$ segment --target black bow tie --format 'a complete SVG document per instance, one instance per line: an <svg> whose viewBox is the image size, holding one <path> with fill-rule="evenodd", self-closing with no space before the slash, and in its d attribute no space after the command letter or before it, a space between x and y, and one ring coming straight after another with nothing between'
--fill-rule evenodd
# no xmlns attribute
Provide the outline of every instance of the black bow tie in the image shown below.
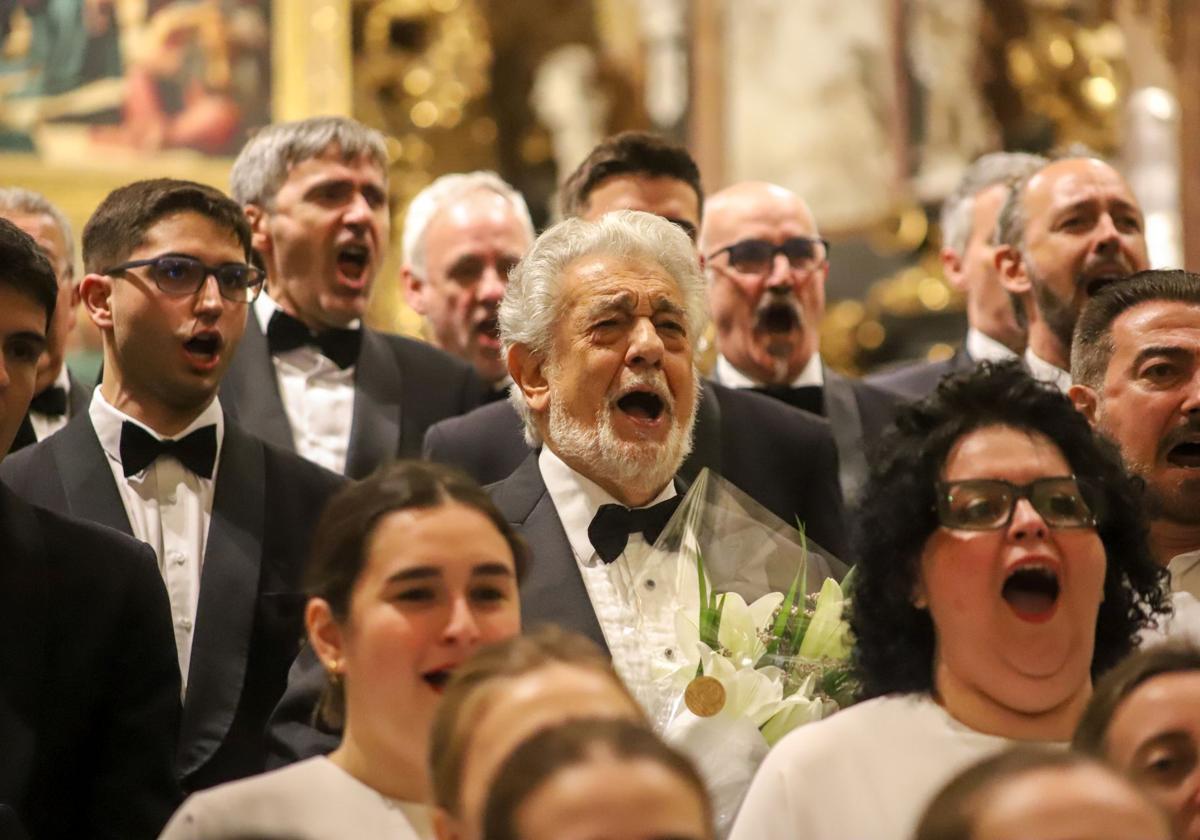
<svg viewBox="0 0 1200 840"><path fill-rule="evenodd" d="M612 563L624 552L630 534L641 532L647 544L653 545L682 500L678 495L655 505L645 508L631 509L615 504L604 504L598 510L588 528L589 539L603 562Z"/></svg>
<svg viewBox="0 0 1200 840"><path fill-rule="evenodd" d="M45 389L33 398L30 406L33 411L49 416L62 416L66 414L68 405L67 392L63 387L52 386Z"/></svg>
<svg viewBox="0 0 1200 840"><path fill-rule="evenodd" d="M796 386L778 386L771 385L753 388L758 392L780 400L792 406L824 417L823 387L818 385Z"/></svg>
<svg viewBox="0 0 1200 840"><path fill-rule="evenodd" d="M270 352L274 355L309 345L313 346L342 369L346 369L355 363L358 357L362 339L361 330L344 328L329 328L315 335L301 321L281 310L276 310L269 321L267 335Z"/></svg>
<svg viewBox="0 0 1200 840"><path fill-rule="evenodd" d="M122 425L119 449L124 475L128 477L140 472L150 466L159 456L170 455L180 461L186 469L205 479L212 479L217 450L216 424L204 426L177 440L159 440L136 424L126 421Z"/></svg>

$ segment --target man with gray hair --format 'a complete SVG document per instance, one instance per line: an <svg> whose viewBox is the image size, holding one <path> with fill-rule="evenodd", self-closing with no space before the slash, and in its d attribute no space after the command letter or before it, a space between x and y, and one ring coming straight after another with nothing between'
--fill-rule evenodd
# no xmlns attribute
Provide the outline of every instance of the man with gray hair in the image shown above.
<svg viewBox="0 0 1200 840"><path fill-rule="evenodd" d="M1149 267L1142 211L1127 182L1113 167L1083 149L1072 149L1014 183L1001 208L997 224L995 260L1001 283L1014 298L1018 317L1028 326L1028 344L1023 358L1032 376L1066 392L1071 386L1070 359L1072 333L1081 308L1100 289Z"/></svg>
<svg viewBox="0 0 1200 840"><path fill-rule="evenodd" d="M243 206L252 226L254 248L267 271L267 288L254 305L239 352L221 387L222 404L250 431L274 445L294 451L327 468L354 478L363 477L391 458L418 455L425 429L435 421L462 413L482 403L486 390L469 365L423 342L382 333L362 326L368 299L388 243L390 222L387 194L387 156L383 134L343 117L319 117L269 126L254 136L238 156L231 175L233 197Z"/></svg>
<svg viewBox="0 0 1200 840"><path fill-rule="evenodd" d="M944 375L968 369L980 361L1001 361L1025 352L1025 329L1017 318L1011 298L998 279L994 256L997 246L994 237L998 213L1008 193L1009 183L1044 166L1046 160L1040 156L1022 153L996 152L981 156L967 168L958 186L943 202L940 217L943 242L940 257L946 281L965 296L968 329L964 341L952 357L941 361L913 363L866 378L867 382L896 392L908 399L919 399L931 393Z"/></svg>
<svg viewBox="0 0 1200 840"><path fill-rule="evenodd" d="M503 397L509 380L500 351L497 312L510 272L533 242L534 228L526 203L521 194L491 171L443 175L419 193L409 204L402 239L404 258L402 276L408 300L413 309L424 316L434 345L473 364L477 374L494 388L493 393Z"/></svg>
<svg viewBox="0 0 1200 840"><path fill-rule="evenodd" d="M74 243L70 224L63 213L41 194L18 187L0 188L0 215L31 236L48 259L55 273L58 285L58 295L53 318L48 329L46 346L39 360L33 400L12 444L11 452L32 444L63 428L72 416L86 410L91 391L67 369L65 361L66 343L76 324L79 297L74 275Z"/></svg>
<svg viewBox="0 0 1200 840"><path fill-rule="evenodd" d="M616 666L636 693L644 674L637 668L649 658L673 656L629 628L638 624L636 609L641 600L628 581L645 577L654 590L653 575L644 568L644 545L652 545L678 503L676 476L691 447L700 387L695 366L696 342L706 324L706 285L687 235L662 217L635 211L617 211L592 222L571 218L544 232L512 275L500 311L501 340L513 386L509 396L522 418L529 441L543 444L512 475L489 488L498 508L529 543L535 560L522 584L523 624L554 623L587 635L610 650ZM796 462L794 447L780 447L771 463L760 467L803 479L811 465ZM809 518L811 535L839 524ZM641 616L641 622L670 621L675 611L664 608L664 615ZM764 413L764 433L774 434L771 415Z"/></svg>

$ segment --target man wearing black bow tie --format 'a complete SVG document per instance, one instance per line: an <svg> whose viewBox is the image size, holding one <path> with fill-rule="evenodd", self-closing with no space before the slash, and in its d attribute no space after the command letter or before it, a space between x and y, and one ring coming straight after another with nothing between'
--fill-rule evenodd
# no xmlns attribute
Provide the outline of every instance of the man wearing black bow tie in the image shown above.
<svg viewBox="0 0 1200 840"><path fill-rule="evenodd" d="M29 411L17 432L10 451L15 451L44 438L63 427L71 416L86 410L91 391L70 372L65 364L66 343L75 325L78 293L74 278L74 247L70 224L61 211L40 194L21 188L0 188L0 215L32 237L49 261L56 275L58 290L55 312L47 334L47 345L38 364L36 389Z"/></svg>
<svg viewBox="0 0 1200 840"><path fill-rule="evenodd" d="M829 243L820 237L813 215L805 203L787 188L760 182L742 182L712 195L706 207L699 242L709 281L709 295L716 332L718 355L713 379L732 388L754 388L794 406L829 419L838 450L839 476L844 499L852 506L867 475L866 442L876 440L890 422L898 396L824 368L819 351L819 325L825 309L825 285L829 270Z"/></svg>
<svg viewBox="0 0 1200 840"><path fill-rule="evenodd" d="M255 301L242 346L222 386L221 396L232 416L267 442L296 452L333 471L358 479L395 457L418 455L425 429L438 420L463 413L483 403L488 390L468 364L422 342L382 333L362 326L369 296L389 240L390 218L387 195L387 156L383 135L347 118L322 117L270 126L256 134L237 157L231 176L232 192L251 222L254 246L267 272L267 291Z"/></svg>
<svg viewBox="0 0 1200 840"><path fill-rule="evenodd" d="M281 693L303 629L299 574L314 519L341 479L295 455L272 449L239 428L222 410L216 391L242 336L249 307L262 288L262 272L249 264L251 231L240 207L217 190L191 182L164 179L137 182L110 193L90 219L83 233L84 278L79 288L83 304L103 337L104 371L87 412L73 419L60 433L11 457L0 466L0 477L27 500L66 514L98 522L139 538L154 550L170 606L184 705L177 767L186 789L194 789L260 771L264 761L262 729L268 711Z"/></svg>
<svg viewBox="0 0 1200 840"><path fill-rule="evenodd" d="M0 837L151 839L158 834L180 799L173 768L180 713L180 685L167 601L149 548L126 535L33 506L0 484ZM33 396L39 367L56 307L56 274L32 238L6 220L0 220L0 455L7 452Z"/></svg>

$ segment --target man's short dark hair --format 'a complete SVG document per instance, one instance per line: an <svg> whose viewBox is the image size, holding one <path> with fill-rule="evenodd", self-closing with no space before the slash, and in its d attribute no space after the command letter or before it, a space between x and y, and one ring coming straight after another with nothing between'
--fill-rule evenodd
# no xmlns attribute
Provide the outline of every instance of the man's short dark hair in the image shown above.
<svg viewBox="0 0 1200 840"><path fill-rule="evenodd" d="M165 216L181 212L194 212L206 217L235 236L248 259L251 252L251 230L242 208L221 191L209 186L191 181L161 178L134 182L112 191L96 209L83 230L82 241L84 269L89 273L100 273L124 261L142 242L148 230Z"/></svg>
<svg viewBox="0 0 1200 840"><path fill-rule="evenodd" d="M856 642L854 656L864 699L896 692L930 692L934 686L935 628L929 611L912 603L925 543L938 527L935 488L954 443L977 429L1003 426L1044 435L1059 449L1075 476L1097 493L1092 500L1106 559L1103 599L1097 616L1091 672L1095 678L1134 649L1139 632L1166 611L1166 572L1151 556L1141 509L1141 481L1127 477L1116 448L1094 434L1087 421L1058 390L1031 379L1016 360L999 364L983 363L973 370L943 380L932 396L902 408L874 454L872 472L860 504L855 588L850 620Z"/></svg>
<svg viewBox="0 0 1200 840"><path fill-rule="evenodd" d="M1119 316L1140 304L1160 301L1177 302L1200 307L1200 275L1182 270L1147 270L1136 273L1125 280L1103 287L1086 302L1076 323L1071 350L1071 370L1073 382L1098 389L1105 377L1108 365L1115 350L1112 335L1112 325Z"/></svg>
<svg viewBox="0 0 1200 840"><path fill-rule="evenodd" d="M8 287L29 298L46 310L47 326L55 311L58 287L54 269L33 238L8 220L0 218L0 286Z"/></svg>
<svg viewBox="0 0 1200 840"><path fill-rule="evenodd" d="M1072 743L1074 749L1101 758L1106 758L1108 730L1118 707L1143 684L1158 676L1177 673L1200 673L1200 648L1186 643L1175 641L1143 649L1132 655L1107 674L1098 682L1078 725Z"/></svg>
<svg viewBox="0 0 1200 840"><path fill-rule="evenodd" d="M702 212L704 195L698 166L686 148L653 133L637 131L626 131L607 138L597 145L573 173L564 180L560 193L560 208L563 218L581 216L586 210L591 192L603 181L614 176L629 174L651 178L660 177L676 179L689 185L696 194L698 210Z"/></svg>

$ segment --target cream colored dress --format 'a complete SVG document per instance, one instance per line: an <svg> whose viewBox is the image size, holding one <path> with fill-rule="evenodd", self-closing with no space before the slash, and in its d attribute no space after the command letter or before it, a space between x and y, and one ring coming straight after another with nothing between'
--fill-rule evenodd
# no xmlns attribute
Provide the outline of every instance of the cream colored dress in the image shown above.
<svg viewBox="0 0 1200 840"><path fill-rule="evenodd" d="M273 840L325 840L353 837L357 840L429 840L434 837L428 809L423 805L389 799L344 771L326 757L317 757L271 772L215 787L190 796L163 831L160 840L232 840L246 838Z"/></svg>

